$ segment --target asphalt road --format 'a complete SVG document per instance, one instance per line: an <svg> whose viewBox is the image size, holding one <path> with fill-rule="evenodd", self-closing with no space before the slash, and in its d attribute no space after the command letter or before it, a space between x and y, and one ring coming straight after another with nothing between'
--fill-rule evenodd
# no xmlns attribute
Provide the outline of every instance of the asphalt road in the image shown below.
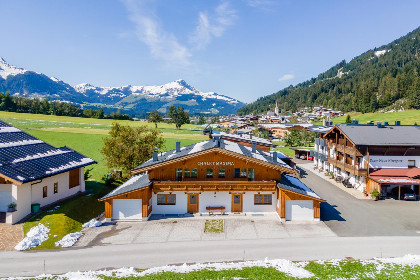
<svg viewBox="0 0 420 280"><path fill-rule="evenodd" d="M408 254L420 254L420 237L327 237L325 238L271 239L249 240L209 241L169 242L140 244L97 246L78 249L73 248L57 250L30 252L0 252L0 277L27 276L34 276L46 273L59 274L71 271L82 271L125 267L146 268L172 264L177 264L201 262L231 261L271 259L309 260L328 259L351 257L359 259L364 259L376 257L393 257Z"/></svg>
<svg viewBox="0 0 420 280"><path fill-rule="evenodd" d="M339 236L420 236L420 201L401 201L390 199L377 201L367 200L361 200L356 198L335 186L312 172L303 170L301 181L316 192L321 197L327 201L321 204L321 219Z"/></svg>

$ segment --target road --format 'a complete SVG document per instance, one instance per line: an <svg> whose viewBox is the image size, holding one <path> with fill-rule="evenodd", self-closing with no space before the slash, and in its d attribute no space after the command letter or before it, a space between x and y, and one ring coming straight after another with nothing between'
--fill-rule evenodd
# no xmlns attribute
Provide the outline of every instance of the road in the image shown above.
<svg viewBox="0 0 420 280"><path fill-rule="evenodd" d="M271 239L249 240L210 241L170 242L139 244L99 246L76 249L71 248L58 250L21 252L0 252L0 277L23 276L35 276L44 273L60 274L71 271L82 271L125 267L146 268L171 264L205 262L251 260L260 260L266 258L273 259L277 258L295 260L308 260L327 259L351 257L361 259L377 257L388 257L401 256L407 254L420 254L420 237L327 237L323 238Z"/></svg>
<svg viewBox="0 0 420 280"><path fill-rule="evenodd" d="M308 170L303 170L301 181L316 192L322 198L327 201L321 204L321 218L329 228L339 236L420 236L420 201L408 201L389 199L377 201L367 200L361 200L356 198L335 186L328 181L322 178ZM312 168L312 166L305 165L305 168Z"/></svg>

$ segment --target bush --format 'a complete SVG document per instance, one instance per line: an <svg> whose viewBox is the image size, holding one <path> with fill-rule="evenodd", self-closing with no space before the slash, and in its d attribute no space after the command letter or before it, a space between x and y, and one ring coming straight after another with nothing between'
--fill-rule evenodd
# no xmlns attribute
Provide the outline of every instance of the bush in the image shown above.
<svg viewBox="0 0 420 280"><path fill-rule="evenodd" d="M84 179L85 181L89 179L90 177L91 179L92 174L91 176L91 172L93 168L86 168L84 171Z"/></svg>
<svg viewBox="0 0 420 280"><path fill-rule="evenodd" d="M379 197L380 194L378 190L377 191L376 189L372 191L371 196L374 197Z"/></svg>

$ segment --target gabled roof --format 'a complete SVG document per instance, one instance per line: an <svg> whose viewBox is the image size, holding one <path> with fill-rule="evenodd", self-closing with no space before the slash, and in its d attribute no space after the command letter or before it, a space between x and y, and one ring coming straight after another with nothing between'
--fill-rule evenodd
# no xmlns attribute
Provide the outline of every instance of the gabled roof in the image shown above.
<svg viewBox="0 0 420 280"><path fill-rule="evenodd" d="M150 186L151 182L153 181L149 180L148 174L139 174L141 175L136 175L132 177L121 185L100 199L99 198L100 201L115 196L140 189Z"/></svg>
<svg viewBox="0 0 420 280"><path fill-rule="evenodd" d="M238 154L247 157L251 158L279 166L292 170L292 168L284 162L281 159L278 154L276 163L274 162L273 157L269 152L265 152L257 149L255 153L252 152L252 148L242 145L238 143L225 140L218 141L213 138L209 140L186 146L181 148L181 149L178 153L176 149L161 153L158 154L158 160L154 162L152 158L132 170L135 170L161 163L171 160L194 154L200 152L208 150L217 148Z"/></svg>
<svg viewBox="0 0 420 280"><path fill-rule="evenodd" d="M392 146L420 146L420 126L412 125L384 125L380 127L376 125L354 124L341 124L336 127L343 132L348 139L356 145Z"/></svg>
<svg viewBox="0 0 420 280"><path fill-rule="evenodd" d="M322 200L317 194L303 183L297 178L286 174L282 174L280 183L278 183L278 187L282 189L288 190L294 192L304 195L312 197L319 200Z"/></svg>
<svg viewBox="0 0 420 280"><path fill-rule="evenodd" d="M0 120L0 174L20 183L25 183L40 179L68 171L72 169L83 167L97 162L77 152L66 147L61 148L57 148L42 141L25 132L6 123Z"/></svg>

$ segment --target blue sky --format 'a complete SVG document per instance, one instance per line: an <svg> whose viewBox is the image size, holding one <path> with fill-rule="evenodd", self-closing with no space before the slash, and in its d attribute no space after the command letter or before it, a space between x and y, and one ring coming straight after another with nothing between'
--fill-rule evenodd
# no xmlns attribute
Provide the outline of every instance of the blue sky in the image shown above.
<svg viewBox="0 0 420 280"><path fill-rule="evenodd" d="M344 59L349 60L367 50L388 43L420 26L420 1L365 1L239 0L64 0L0 0L1 28L0 56L11 64L59 78L73 85L86 82L99 86L150 85L159 85L181 78L202 91L213 91L233 97L245 102L251 102L262 96L275 92L291 84L296 84L315 76Z"/></svg>

